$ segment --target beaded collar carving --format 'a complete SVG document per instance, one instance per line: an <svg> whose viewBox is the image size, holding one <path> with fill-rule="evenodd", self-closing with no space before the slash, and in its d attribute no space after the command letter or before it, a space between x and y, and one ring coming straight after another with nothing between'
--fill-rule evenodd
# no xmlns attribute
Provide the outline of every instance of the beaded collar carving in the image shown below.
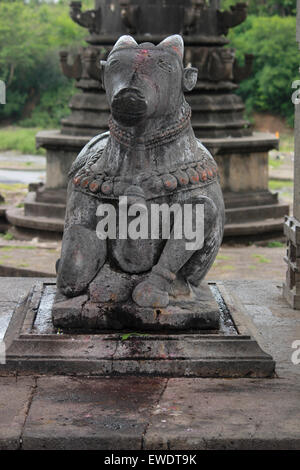
<svg viewBox="0 0 300 470"><path fill-rule="evenodd" d="M157 131L147 135L147 134L135 140L134 136L131 132L127 131L122 128L110 117L109 122L109 127L111 135L115 138L115 140L126 147L130 147L133 143L142 145L146 148L151 148L162 145L166 144L174 140L189 126L191 117L191 108L186 102L183 109L183 116L171 125L165 129Z"/></svg>

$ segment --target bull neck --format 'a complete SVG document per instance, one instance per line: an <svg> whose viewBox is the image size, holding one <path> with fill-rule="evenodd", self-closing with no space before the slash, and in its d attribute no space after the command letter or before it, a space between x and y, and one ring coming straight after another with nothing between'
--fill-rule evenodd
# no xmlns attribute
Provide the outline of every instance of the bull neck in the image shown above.
<svg viewBox="0 0 300 470"><path fill-rule="evenodd" d="M181 136L187 128L191 126L190 122L191 118L191 109L187 102L183 102L182 111L179 117L175 120L164 126L151 131L147 130L139 135L137 136L133 129L121 126L114 120L112 116L110 117L109 122L110 136L120 144L128 148L132 148L139 146L149 149L155 147L166 144L175 140Z"/></svg>

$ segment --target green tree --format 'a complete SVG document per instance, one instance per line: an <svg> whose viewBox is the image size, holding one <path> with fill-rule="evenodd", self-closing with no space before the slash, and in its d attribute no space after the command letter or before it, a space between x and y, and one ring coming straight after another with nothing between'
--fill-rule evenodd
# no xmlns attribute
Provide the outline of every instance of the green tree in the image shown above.
<svg viewBox="0 0 300 470"><path fill-rule="evenodd" d="M239 92L246 102L248 110L269 111L283 116L288 119L289 124L293 123L294 107L291 100L292 90L291 86L293 81L299 78L299 68L300 58L295 38L296 30L296 18L291 16L287 17L274 16L270 17L261 17L249 16L245 22L230 32L229 36L232 46L236 49L238 61L242 62L244 54L249 53L255 55L253 72L250 78L241 83Z"/></svg>
<svg viewBox="0 0 300 470"><path fill-rule="evenodd" d="M296 4L297 0L248 0L248 8L249 14L262 15L270 16L274 15L285 16L296 15ZM222 0L222 9L227 9L231 6L241 1L242 0Z"/></svg>
<svg viewBox="0 0 300 470"><path fill-rule="evenodd" d="M57 123L57 114L56 107L61 104L60 96L66 96L66 105L73 91L73 83L61 74L59 63L59 49L82 44L86 32L72 21L68 14L68 3L49 4L36 2L25 3L21 0L10 1L6 0L1 0L0 7L0 79L7 84L7 105L0 107L0 121L6 118L17 120L28 116L35 107L41 105L45 117L47 113L47 123L40 122L40 125L51 125L51 120ZM67 112L67 105L63 110Z"/></svg>

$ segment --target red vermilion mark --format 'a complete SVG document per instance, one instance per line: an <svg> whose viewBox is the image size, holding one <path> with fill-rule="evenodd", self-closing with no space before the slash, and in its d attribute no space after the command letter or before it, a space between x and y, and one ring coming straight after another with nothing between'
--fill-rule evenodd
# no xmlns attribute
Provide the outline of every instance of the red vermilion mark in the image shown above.
<svg viewBox="0 0 300 470"><path fill-rule="evenodd" d="M141 49L136 55L135 61L134 65L136 69L139 69L147 60L149 56L149 50L147 49Z"/></svg>

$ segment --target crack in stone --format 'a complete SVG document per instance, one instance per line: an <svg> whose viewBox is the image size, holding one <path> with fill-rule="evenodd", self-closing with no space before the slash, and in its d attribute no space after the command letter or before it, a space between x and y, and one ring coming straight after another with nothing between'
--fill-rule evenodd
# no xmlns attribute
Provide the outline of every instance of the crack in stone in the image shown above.
<svg viewBox="0 0 300 470"><path fill-rule="evenodd" d="M31 389L30 395L27 403L25 406L25 416L23 424L21 430L19 441L19 450L22 450L23 448L23 437L26 425L27 420L31 406L35 393L37 389L37 385L38 377L34 377L34 383Z"/></svg>
<svg viewBox="0 0 300 470"><path fill-rule="evenodd" d="M142 434L141 441L141 450L145 450L145 440L146 434L150 425L151 420L153 415L152 412L156 406L160 403L162 397L167 387L169 381L168 377L165 381L164 385L163 385L161 393L160 393L158 398L153 404L150 410L150 414L149 419Z"/></svg>

